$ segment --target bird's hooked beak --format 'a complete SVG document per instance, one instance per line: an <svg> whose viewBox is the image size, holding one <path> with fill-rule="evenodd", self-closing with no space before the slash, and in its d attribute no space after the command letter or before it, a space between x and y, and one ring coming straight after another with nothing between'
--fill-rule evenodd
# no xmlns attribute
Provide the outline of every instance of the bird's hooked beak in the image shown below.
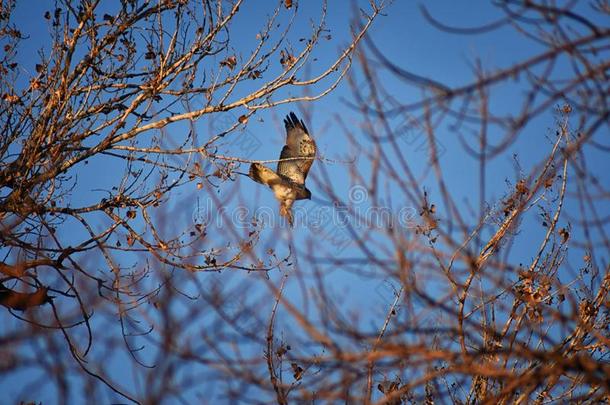
<svg viewBox="0 0 610 405"><path fill-rule="evenodd" d="M311 200L311 195L312 197L310 190L306 188L305 189L306 198L309 200Z"/></svg>

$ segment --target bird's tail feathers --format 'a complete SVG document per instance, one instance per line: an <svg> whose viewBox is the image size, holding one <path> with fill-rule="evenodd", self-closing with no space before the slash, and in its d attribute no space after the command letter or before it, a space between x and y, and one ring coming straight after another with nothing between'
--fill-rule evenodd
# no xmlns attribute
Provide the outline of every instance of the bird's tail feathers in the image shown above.
<svg viewBox="0 0 610 405"><path fill-rule="evenodd" d="M280 210L279 208L280 215L286 218L291 228L294 226L292 213L291 208L283 204L280 204Z"/></svg>

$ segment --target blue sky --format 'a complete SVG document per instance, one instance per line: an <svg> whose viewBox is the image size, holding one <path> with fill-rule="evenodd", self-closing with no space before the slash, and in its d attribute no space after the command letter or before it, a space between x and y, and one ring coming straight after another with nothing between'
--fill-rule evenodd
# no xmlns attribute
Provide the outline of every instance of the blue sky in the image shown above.
<svg viewBox="0 0 610 405"><path fill-rule="evenodd" d="M477 59L488 73L507 67L539 52L542 48L509 26L483 35L451 35L432 27L419 10L420 2L395 1L374 24L369 34L372 41L386 57L401 68L449 86L459 86L472 82ZM361 139L361 148L373 147L364 139L361 114L349 106L354 94L345 80L333 93L316 102L296 105L291 104L258 111L245 126L230 134L219 148L223 154L250 159L277 159L284 141L282 118L292 110L303 116L324 158L340 161L350 161L362 152L352 148L338 121L350 124L352 132ZM497 204L511 189L505 180L516 183L514 153L525 174L549 153L558 114L551 108L522 130L508 150L489 162L484 199L491 205ZM441 164L450 193L461 208L473 207L477 215L479 200L478 162L464 151L460 138L471 144L467 129L453 129L449 118L434 133L442 151ZM344 270L324 268L329 271L326 280L330 289L336 291L343 306L360 313L361 321L375 330L379 327L378 316L392 299L392 286L381 277L372 281ZM332 202L320 187L324 174L331 178L337 195L346 202L357 183L351 179L350 170L369 171L371 166L364 159L358 159L353 163L316 161L307 183L316 198L296 203L309 214ZM458 27L478 26L502 18L503 13L486 1L425 1L430 13L439 20ZM354 16L354 4L350 2L330 2L327 23L332 39L323 41L314 55L319 59L311 64L313 71L331 60L350 39L349 26ZM123 172L122 165L102 159L93 159L86 165L81 165L78 173L82 182L74 196L74 203L98 199L103 189L110 189ZM230 211L240 205L253 211L263 206L277 213L277 204L270 191L244 177L238 177L237 181L223 183L218 194ZM439 209L439 216L444 217L443 209L435 179L430 171L424 135L411 128L400 145L403 154ZM48 44L48 30L40 22L46 7L22 2L18 6L15 20L29 37L22 45L24 62L33 69L37 48ZM208 196L192 182L173 193L174 203L170 204L174 216L166 227L189 226L210 208ZM235 21L231 53L244 54L253 42L260 23L271 10L249 2ZM298 225L293 229L265 229L261 238L260 252L270 246L285 254L289 245L309 244L321 235L318 229ZM544 230L530 214L511 252L516 265L533 257ZM492 87L491 106L495 111L509 112L520 107L524 96L524 81L516 81ZM371 66L390 97L404 103L417 101L423 94L414 87L406 85L372 61ZM325 226L322 234L346 242L322 244L316 254L346 257L360 254L358 248L349 242L348 230L338 225ZM318 2L300 2L302 18L289 39L297 51L301 45L299 39L309 32L309 19L318 19ZM246 110L234 110L221 117L202 117L194 125L204 141L216 129L237 119ZM610 164L602 154L592 149L588 164L607 183ZM202 281L217 276L227 288L247 280L247 275L225 274L200 274ZM294 278L284 293L299 303L302 287ZM398 198L390 203L392 212L405 208L417 212L420 208ZM355 60L352 79L361 88L366 86L359 66ZM166 130L178 138L190 129L186 124L176 124ZM296 269L310 276L314 266L301 266L305 259L296 255ZM489 140L492 144L503 135L499 128L490 126ZM117 359L116 373L129 381L128 370L121 367ZM261 287L259 291L248 290L258 298L263 299L269 292ZM560 76L570 67L558 63L555 73ZM407 117L399 115L392 119L393 124L400 125ZM292 89L279 94L301 95L300 89ZM240 137L252 137L254 142L244 144ZM47 402L45 396L25 399ZM609 207L599 206L600 212L608 214ZM271 273L272 280L280 280L278 273ZM368 1L358 1L358 5L366 8ZM475 216L466 217L476 226ZM239 171L246 172L248 166L242 165ZM365 206L375 205L370 201L364 201ZM1 384L11 391L16 387ZM412 229L403 230L412 237ZM566 209L574 208L568 200ZM288 327L284 334L290 339Z"/></svg>

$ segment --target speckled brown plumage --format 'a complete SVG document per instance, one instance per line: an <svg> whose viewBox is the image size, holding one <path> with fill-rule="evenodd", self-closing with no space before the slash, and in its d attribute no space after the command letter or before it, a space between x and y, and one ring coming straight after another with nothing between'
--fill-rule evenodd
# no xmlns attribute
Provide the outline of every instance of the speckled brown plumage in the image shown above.
<svg viewBox="0 0 610 405"><path fill-rule="evenodd" d="M291 226L293 222L291 209L295 200L311 198L311 193L305 186L305 180L315 158L317 149L315 143L303 121L298 119L295 113L291 112L284 120L286 131L286 143L281 152L276 172L258 163L251 164L249 175L253 180L266 185L272 189L276 198L280 203L280 214L288 219Z"/></svg>

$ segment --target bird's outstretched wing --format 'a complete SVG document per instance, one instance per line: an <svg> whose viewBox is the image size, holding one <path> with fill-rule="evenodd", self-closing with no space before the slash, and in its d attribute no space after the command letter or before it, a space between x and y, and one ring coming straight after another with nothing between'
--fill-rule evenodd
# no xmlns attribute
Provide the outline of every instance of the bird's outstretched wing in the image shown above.
<svg viewBox="0 0 610 405"><path fill-rule="evenodd" d="M316 155L316 146L305 125L292 111L284 120L287 134L286 143L282 150L277 167L277 172L259 163L251 164L248 175L255 181L268 186L272 189L276 198L280 204L280 214L288 219L291 226L293 225L292 208L295 200L310 199L312 194L305 186L305 180Z"/></svg>
<svg viewBox="0 0 610 405"><path fill-rule="evenodd" d="M291 112L284 120L286 131L286 144L283 148L280 157L277 168L277 173L300 185L304 185L305 180L316 155L316 145L313 139L310 135L303 121L298 119L295 113ZM295 159L282 161L282 159L295 158L300 157L308 159Z"/></svg>
<svg viewBox="0 0 610 405"><path fill-rule="evenodd" d="M284 122L287 133L287 144L291 145L299 138L305 134L309 134L309 133L303 121L298 119L298 118L294 112L290 112L290 114L285 117Z"/></svg>

